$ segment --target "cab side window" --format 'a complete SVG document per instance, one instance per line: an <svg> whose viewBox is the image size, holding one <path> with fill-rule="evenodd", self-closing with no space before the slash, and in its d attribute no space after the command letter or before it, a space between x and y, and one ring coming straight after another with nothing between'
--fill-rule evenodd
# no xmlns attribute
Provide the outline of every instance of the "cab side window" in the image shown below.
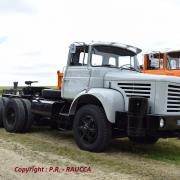
<svg viewBox="0 0 180 180"><path fill-rule="evenodd" d="M85 66L87 65L88 57L88 49L84 47L77 47L76 50L76 52L71 54L70 66Z"/></svg>

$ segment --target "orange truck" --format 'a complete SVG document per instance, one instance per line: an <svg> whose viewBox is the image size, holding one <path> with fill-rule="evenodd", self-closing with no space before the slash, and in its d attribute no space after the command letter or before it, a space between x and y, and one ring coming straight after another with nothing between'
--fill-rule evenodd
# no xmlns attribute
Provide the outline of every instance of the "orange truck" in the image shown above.
<svg viewBox="0 0 180 180"><path fill-rule="evenodd" d="M167 75L174 76L180 76L180 50L170 50L172 51L167 51L163 52L153 51L149 53L144 54L144 64L142 68L142 72L144 73L153 74Z"/></svg>

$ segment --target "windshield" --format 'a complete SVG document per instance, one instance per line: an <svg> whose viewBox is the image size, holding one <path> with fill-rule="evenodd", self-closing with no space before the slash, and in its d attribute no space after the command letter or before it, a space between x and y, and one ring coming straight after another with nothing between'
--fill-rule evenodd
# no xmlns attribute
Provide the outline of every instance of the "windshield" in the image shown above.
<svg viewBox="0 0 180 180"><path fill-rule="evenodd" d="M172 52L168 53L167 58L167 69L175 70L179 70L180 68L180 51L176 52Z"/></svg>
<svg viewBox="0 0 180 180"><path fill-rule="evenodd" d="M92 66L112 67L119 68L119 67L123 67L129 69L130 67L137 68L138 70L139 65L136 54L133 52L126 49L120 48L121 47L109 46L100 45L98 46L94 46L92 50L92 54L91 63Z"/></svg>

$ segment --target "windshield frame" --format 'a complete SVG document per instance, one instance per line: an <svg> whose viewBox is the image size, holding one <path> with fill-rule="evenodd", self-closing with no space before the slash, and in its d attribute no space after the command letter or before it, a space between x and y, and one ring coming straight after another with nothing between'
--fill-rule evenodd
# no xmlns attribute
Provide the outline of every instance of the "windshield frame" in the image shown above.
<svg viewBox="0 0 180 180"><path fill-rule="evenodd" d="M116 51L120 53L121 51L121 54L124 50L124 53L127 53L127 56L129 59L130 64L133 66L132 63L132 61L137 61L136 64L136 66L137 70L139 69L137 68L138 66L137 64L139 64L137 56L138 53L133 52L128 49L115 46L111 45L104 45L98 44L100 45L91 45L90 52L90 59L89 57L90 61L89 61L90 66L95 67L103 67L114 68L118 68L118 69L122 66L119 66L119 59L117 59L116 60L116 65L109 65L111 64L107 65L109 64L105 65L107 64L102 65L104 64L100 65L94 65L92 64L92 60L93 54L96 54L93 52L93 48L94 50L97 46L98 47L104 48L102 47L111 48L116 48ZM110 54L114 55L111 57L115 57L116 55L116 58L117 58L121 57L122 56L120 54L116 53L110 53L105 51L103 52L104 51L98 51L103 53L101 54L105 53L104 54L108 53L106 54ZM124 57L126 57L126 55L122 55L123 58ZM131 59L134 58L134 60ZM129 56L128 54L129 52ZM97 49L96 50L97 52Z"/></svg>

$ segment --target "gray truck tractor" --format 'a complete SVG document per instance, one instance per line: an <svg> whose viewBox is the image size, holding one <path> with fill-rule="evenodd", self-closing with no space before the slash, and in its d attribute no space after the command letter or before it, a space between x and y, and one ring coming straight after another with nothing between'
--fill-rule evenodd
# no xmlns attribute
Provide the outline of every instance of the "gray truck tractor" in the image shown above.
<svg viewBox="0 0 180 180"><path fill-rule="evenodd" d="M116 43L103 42L81 43L76 42L70 45L67 65L63 75L61 90L56 90L40 87L30 86L32 82L27 80L28 86L12 92L5 91L0 100L0 125L4 127L8 132L16 133L20 133L29 131L33 123L39 124L46 123L54 128L73 131L74 138L80 149L95 152L102 152L107 148L112 138L128 137L133 143L148 144L153 144L157 142L159 138L176 137L180 134L180 78L178 77L145 74L140 72L137 56L141 51L141 49L128 45Z"/></svg>

